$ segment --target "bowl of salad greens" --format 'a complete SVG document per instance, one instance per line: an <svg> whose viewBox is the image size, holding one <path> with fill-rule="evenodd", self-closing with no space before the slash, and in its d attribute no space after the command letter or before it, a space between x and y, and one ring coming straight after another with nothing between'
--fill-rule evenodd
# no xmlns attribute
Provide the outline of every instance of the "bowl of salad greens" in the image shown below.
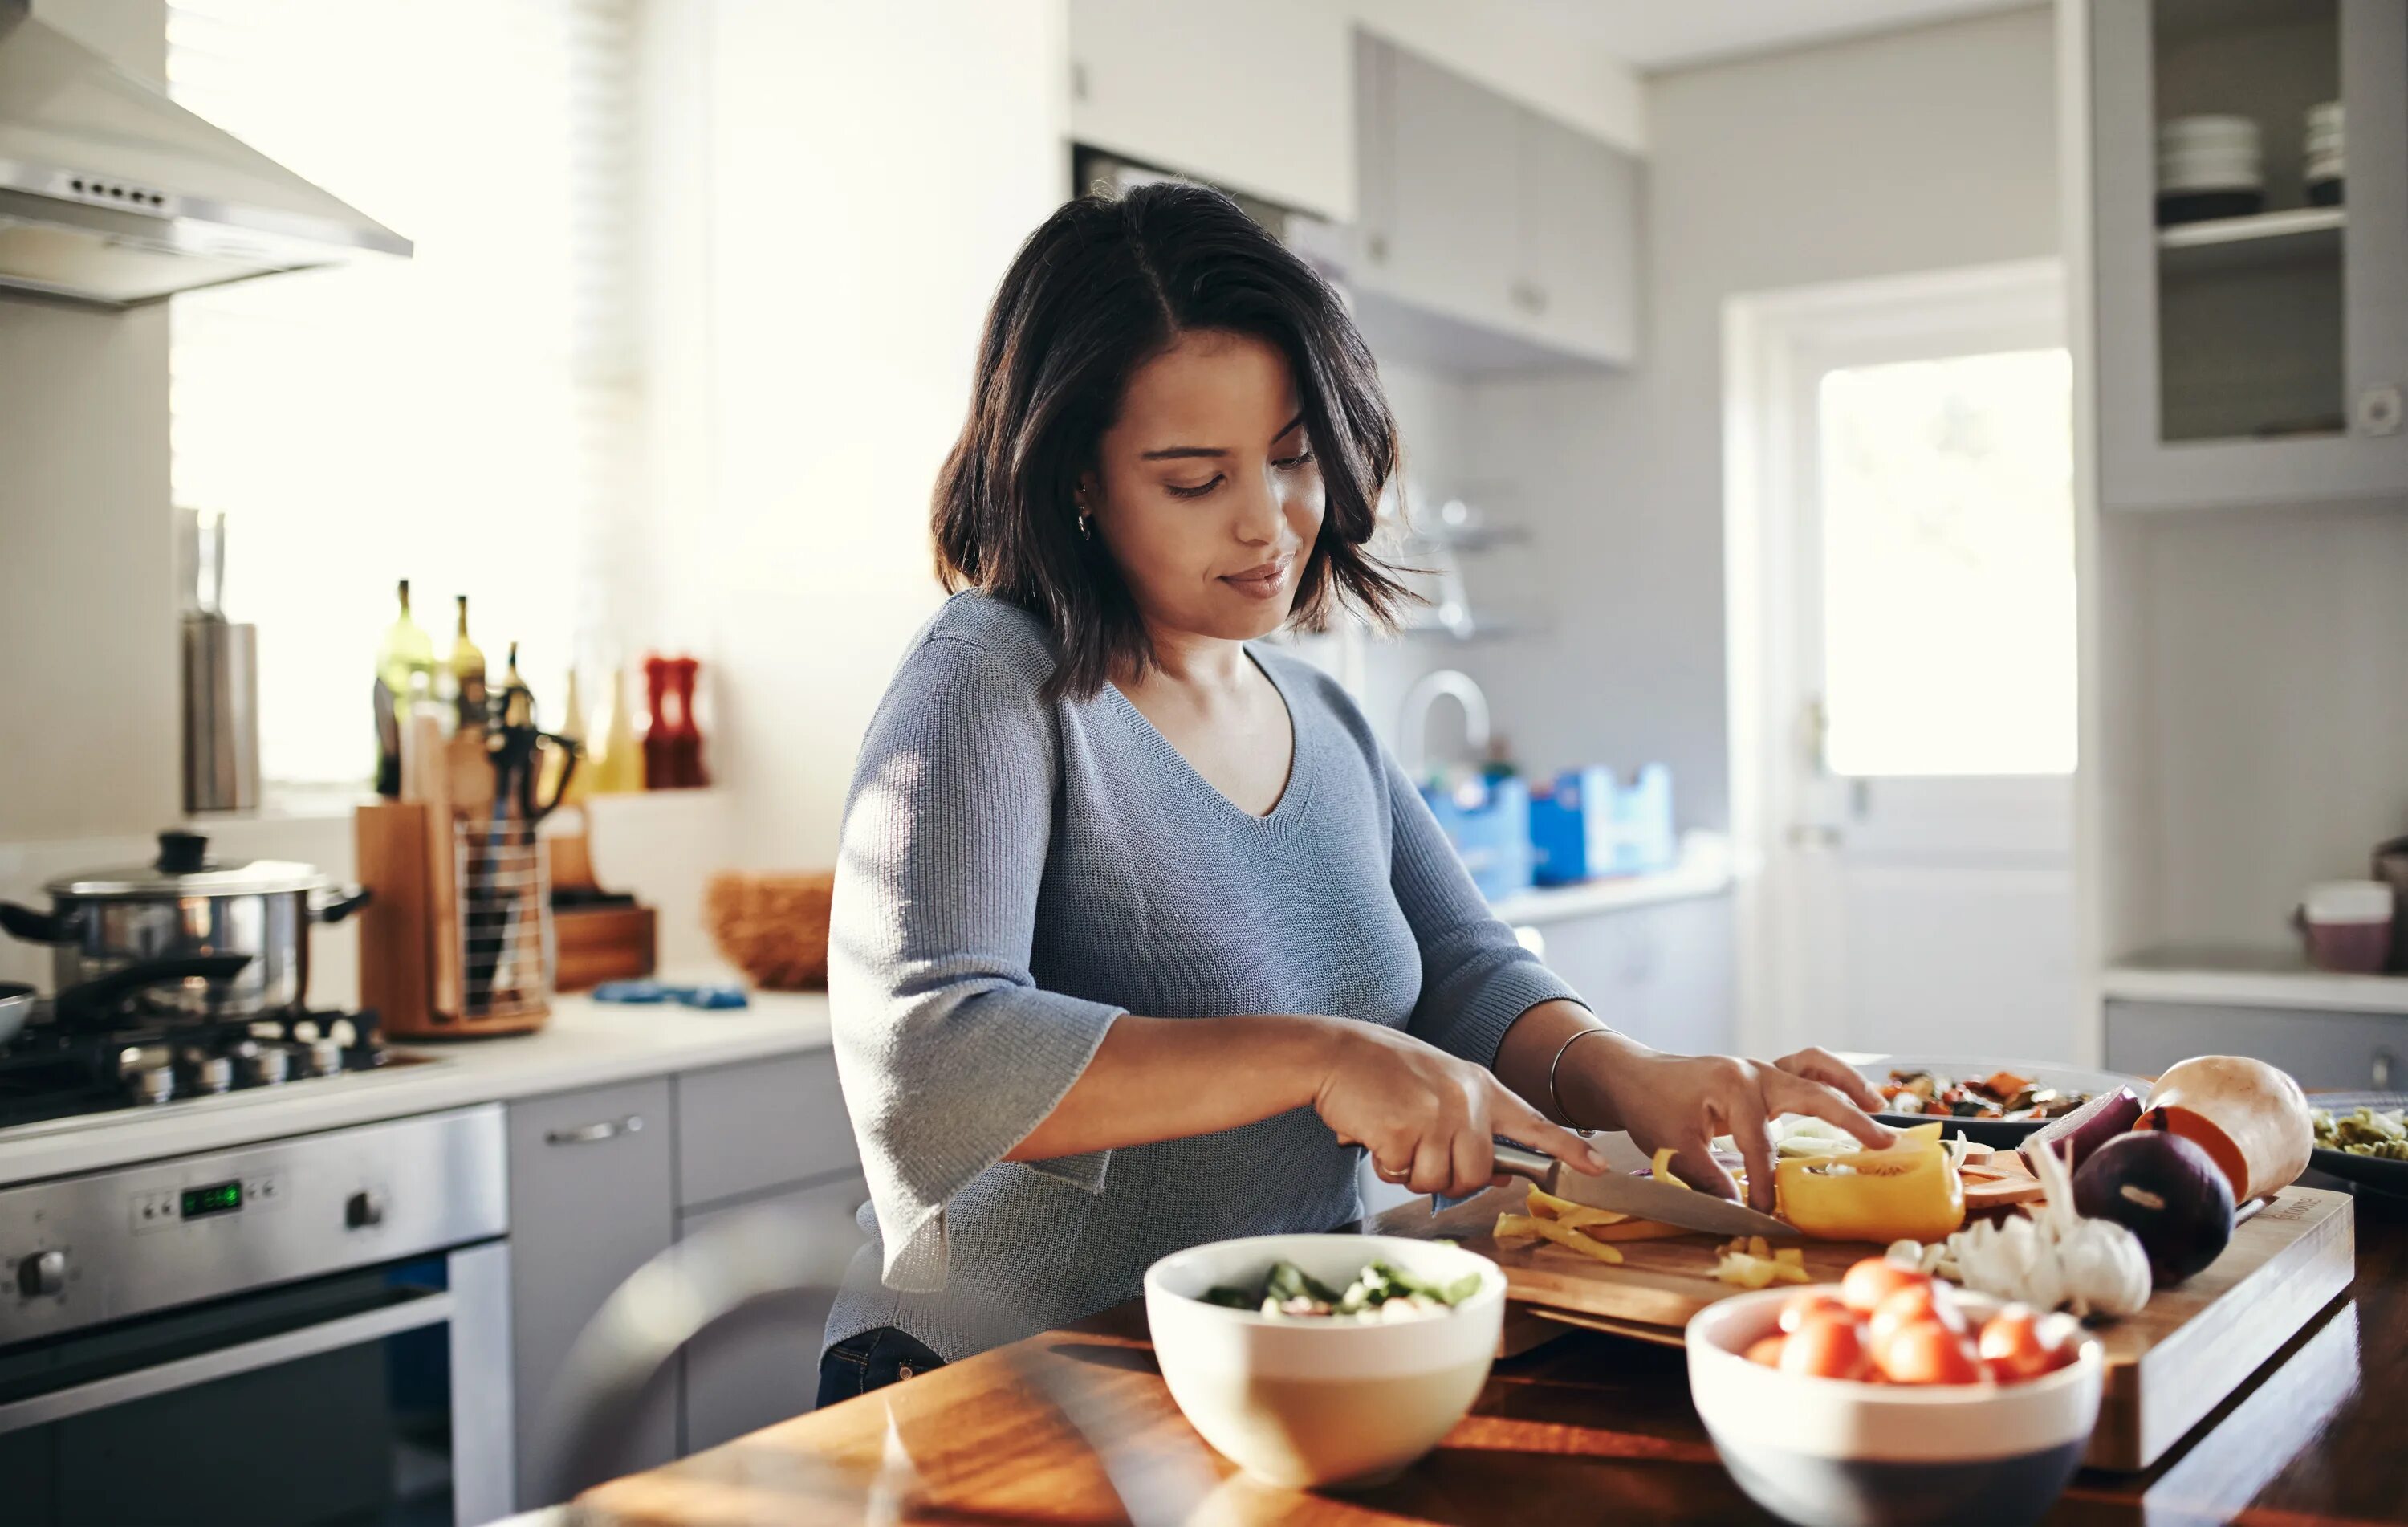
<svg viewBox="0 0 2408 1527"><path fill-rule="evenodd" d="M1287 1488L1369 1486L1391 1477L1434 1447L1469 1409L1486 1377L1501 1330L1506 1280L1494 1262L1447 1243L1352 1234L1258 1236L1213 1243L1167 1257L1149 1269L1144 1281L1149 1323L1158 1364L1180 1409L1208 1442L1254 1477Z"/></svg>

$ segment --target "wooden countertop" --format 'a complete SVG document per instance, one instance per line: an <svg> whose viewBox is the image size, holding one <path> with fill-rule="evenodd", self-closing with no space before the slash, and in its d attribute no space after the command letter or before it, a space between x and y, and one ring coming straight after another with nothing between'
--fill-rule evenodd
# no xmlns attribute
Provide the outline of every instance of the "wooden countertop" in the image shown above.
<svg viewBox="0 0 2408 1527"><path fill-rule="evenodd" d="M1690 1405L1682 1351L1582 1331L1497 1365L1472 1414L1430 1455L1389 1485L1358 1495L1319 1496L1254 1486L1209 1451L1179 1415L1151 1360L1141 1306L1132 1304L1065 1331L1047 1333L586 1493L576 1520L618 1527L733 1527L737 1523L858 1520L1113 1522L1126 1519L1094 1452L1029 1382L1032 1362L1081 1375L1092 1411L1202 1500L1194 1523L1523 1523L1563 1519L1566 1512L1628 1522L1768 1523L1725 1473ZM2361 1199L2357 1280L2263 1371L2150 1472L2125 1477L2085 1471L2046 1520L2059 1523L2259 1523L2273 1527L2408 1520L2408 1221Z"/></svg>

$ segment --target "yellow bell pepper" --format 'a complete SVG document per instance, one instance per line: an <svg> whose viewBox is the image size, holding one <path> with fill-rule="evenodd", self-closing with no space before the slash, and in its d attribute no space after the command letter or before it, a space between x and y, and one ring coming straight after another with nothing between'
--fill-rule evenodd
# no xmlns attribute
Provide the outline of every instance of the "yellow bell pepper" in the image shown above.
<svg viewBox="0 0 2408 1527"><path fill-rule="evenodd" d="M1775 1167L1780 1216L1805 1233L1822 1239L1865 1241L1884 1245L1904 1238L1928 1243L1942 1240L1961 1225L1965 1216L1963 1183L1953 1160L1939 1139L1939 1125L1930 1123L1904 1132L1888 1149L1829 1157L1783 1160Z"/></svg>

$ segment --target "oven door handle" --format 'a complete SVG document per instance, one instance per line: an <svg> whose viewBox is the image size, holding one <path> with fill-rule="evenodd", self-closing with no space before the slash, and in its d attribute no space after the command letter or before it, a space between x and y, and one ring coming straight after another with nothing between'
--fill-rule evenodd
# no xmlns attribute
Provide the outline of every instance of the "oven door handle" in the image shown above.
<svg viewBox="0 0 2408 1527"><path fill-rule="evenodd" d="M128 1402L162 1395L442 1322L453 1317L456 1300L450 1290L437 1290L362 1313L0 1404L0 1434L53 1422Z"/></svg>

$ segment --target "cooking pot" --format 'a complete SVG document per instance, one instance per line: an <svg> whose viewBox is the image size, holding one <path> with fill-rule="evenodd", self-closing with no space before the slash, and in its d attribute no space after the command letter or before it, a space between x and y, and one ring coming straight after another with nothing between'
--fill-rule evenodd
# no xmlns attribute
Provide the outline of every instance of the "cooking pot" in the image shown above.
<svg viewBox="0 0 2408 1527"><path fill-rule="evenodd" d="M308 994L309 924L337 922L367 901L366 890L337 885L310 865L283 861L219 862L208 857L206 836L169 830L159 835L160 853L153 864L68 875L45 886L52 906L47 915L0 901L0 928L22 940L53 945L54 985L60 990L79 987L144 961L217 955L249 955L249 963L224 980L193 979L147 990L141 1001L151 1010L216 1022L266 1016L302 1006Z"/></svg>

